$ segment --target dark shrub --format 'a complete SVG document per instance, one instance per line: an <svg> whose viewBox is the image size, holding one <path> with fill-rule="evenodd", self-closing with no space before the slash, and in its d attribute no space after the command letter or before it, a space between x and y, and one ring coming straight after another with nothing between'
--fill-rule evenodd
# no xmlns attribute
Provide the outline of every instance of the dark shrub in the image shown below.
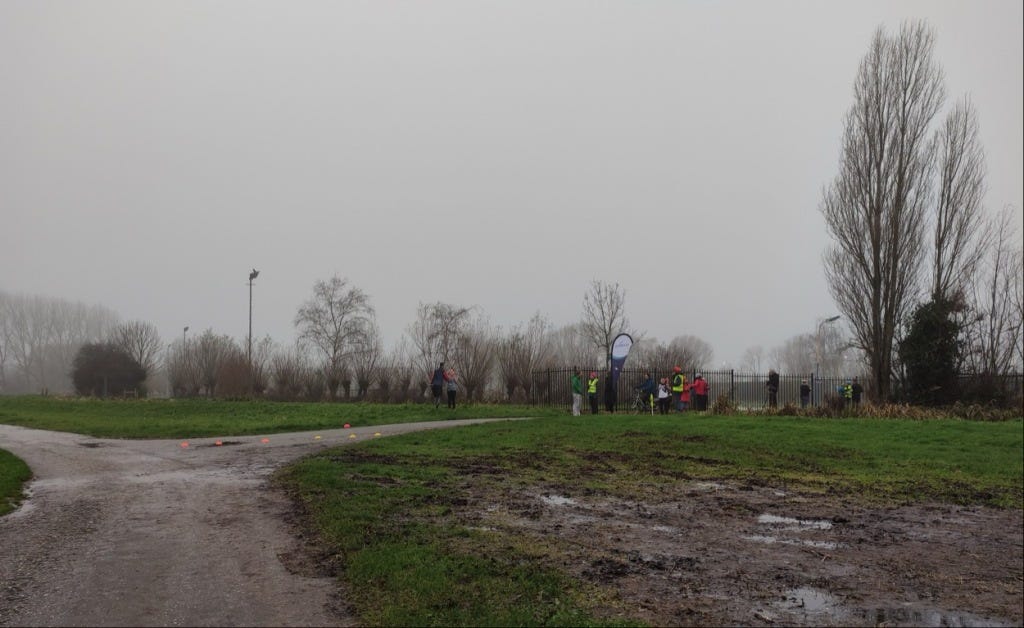
<svg viewBox="0 0 1024 628"><path fill-rule="evenodd" d="M111 343L91 343L83 345L74 358L72 369L72 381L76 391L81 395L104 396L117 396L129 391L137 391L146 377L146 371L136 360L123 350Z"/></svg>

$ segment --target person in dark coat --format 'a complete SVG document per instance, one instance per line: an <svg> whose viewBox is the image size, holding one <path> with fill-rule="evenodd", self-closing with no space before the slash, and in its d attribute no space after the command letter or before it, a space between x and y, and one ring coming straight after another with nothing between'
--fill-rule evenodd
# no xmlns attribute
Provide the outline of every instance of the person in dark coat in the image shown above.
<svg viewBox="0 0 1024 628"><path fill-rule="evenodd" d="M617 395L614 384L612 373L609 371L606 375L605 381L604 396L606 411L610 413L614 413L617 402Z"/></svg>
<svg viewBox="0 0 1024 628"><path fill-rule="evenodd" d="M851 397L854 408L860 405L863 392L863 386L859 383L858 378L854 377L852 381L851 388Z"/></svg>
<svg viewBox="0 0 1024 628"><path fill-rule="evenodd" d="M778 394L780 382L779 374L773 369L769 371L768 379L766 382L766 386L768 397L768 404L770 408L777 408Z"/></svg>
<svg viewBox="0 0 1024 628"><path fill-rule="evenodd" d="M811 388L810 387L807 379L802 379L800 387L800 400L802 408L806 408L810 401Z"/></svg>

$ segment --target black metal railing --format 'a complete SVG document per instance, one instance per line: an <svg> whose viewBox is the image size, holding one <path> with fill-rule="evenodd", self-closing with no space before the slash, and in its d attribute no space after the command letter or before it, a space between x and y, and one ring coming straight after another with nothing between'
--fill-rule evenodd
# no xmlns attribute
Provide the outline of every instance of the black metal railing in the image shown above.
<svg viewBox="0 0 1024 628"><path fill-rule="evenodd" d="M708 400L709 406L722 394L726 395L732 405L740 409L762 409L771 405L767 373L748 373L732 370L710 371L693 369L685 372L688 385L692 383L699 372L708 384ZM808 405L819 406L826 404L830 398L843 396L842 388L854 378L850 376L816 377L813 373L803 374L779 374L775 403L779 408L787 404L797 407L804 405L800 393L801 386L805 381L810 390ZM572 401L571 386L572 367L533 371L530 403L571 408ZM1020 400L1024 386L1024 374L1012 373L1000 376L960 375L960 385L966 394L984 384L986 392L993 389L998 400ZM622 370L615 387L616 411L628 411L635 396L634 388L641 384L649 372L657 383L663 376L670 381L673 375L672 367L658 369L628 368ZM591 368L580 369L586 407L587 378L590 372L597 372L599 379L598 388L599 408L604 412L607 371ZM870 393L871 382L860 378L866 400ZM974 402L980 401L972 397L966 400Z"/></svg>

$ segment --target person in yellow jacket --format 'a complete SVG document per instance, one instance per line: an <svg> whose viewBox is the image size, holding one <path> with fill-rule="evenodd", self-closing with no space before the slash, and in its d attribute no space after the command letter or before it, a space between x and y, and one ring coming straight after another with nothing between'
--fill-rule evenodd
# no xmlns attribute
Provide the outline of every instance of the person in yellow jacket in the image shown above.
<svg viewBox="0 0 1024 628"><path fill-rule="evenodd" d="M677 365L673 368L674 373L672 378L671 387L672 397L674 402L675 408L677 412L682 412L684 408L682 401L682 396L686 386L686 380L685 376L682 372L681 367Z"/></svg>
<svg viewBox="0 0 1024 628"><path fill-rule="evenodd" d="M587 392L592 414L598 414L598 384L599 380L596 372L590 372L587 384Z"/></svg>

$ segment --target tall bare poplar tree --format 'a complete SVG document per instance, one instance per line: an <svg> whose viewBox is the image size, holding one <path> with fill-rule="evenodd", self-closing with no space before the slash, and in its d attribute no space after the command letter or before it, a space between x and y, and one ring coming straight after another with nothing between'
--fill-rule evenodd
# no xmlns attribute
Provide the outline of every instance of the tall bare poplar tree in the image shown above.
<svg viewBox="0 0 1024 628"><path fill-rule="evenodd" d="M873 393L882 400L889 397L895 331L916 298L924 252L924 233L929 204L934 144L927 139L929 126L944 100L943 74L932 58L933 34L922 22L904 24L897 36L889 36L879 27L855 79L853 106L846 115L838 176L824 191L821 209L834 243L824 256L826 275L834 300L851 325L855 341L865 354L873 382Z"/></svg>
<svg viewBox="0 0 1024 628"><path fill-rule="evenodd" d="M933 300L951 301L961 299L983 256L989 236L985 229L982 203L985 191L985 157L980 143L977 115L969 100L964 97L947 116L945 122L936 133L938 168L938 186L935 210L932 262L931 295Z"/></svg>

